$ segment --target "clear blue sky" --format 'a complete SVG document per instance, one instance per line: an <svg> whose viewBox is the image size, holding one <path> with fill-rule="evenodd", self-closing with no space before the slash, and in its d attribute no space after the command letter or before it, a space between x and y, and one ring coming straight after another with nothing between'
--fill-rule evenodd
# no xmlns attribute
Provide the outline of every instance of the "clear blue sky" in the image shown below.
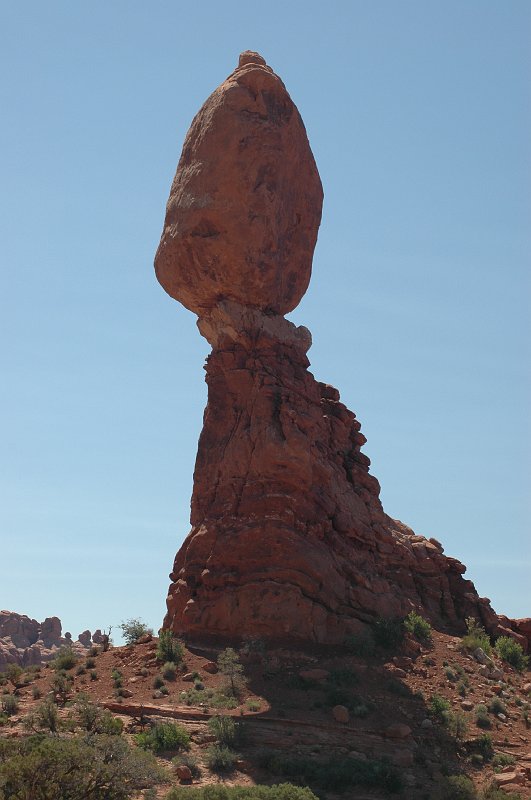
<svg viewBox="0 0 531 800"><path fill-rule="evenodd" d="M490 597L497 610L515 616L531 615L529 521L530 454L529 317L531 115L530 110L531 5L525 0L373 0L194 3L147 1L0 2L0 234L1 298L0 606L39 618L56 614L73 634L138 616L159 628L174 555L188 530L192 475L206 392L201 365L209 347L195 329L195 317L167 296L155 281L152 264L162 226L166 200L187 128L206 96L233 70L242 49L258 49L283 79L303 115L324 186L325 206L310 289L291 319L310 328L315 342L309 354L316 377L339 387L344 402L359 416L386 510L424 535L442 540L448 553L463 560L480 593Z"/></svg>

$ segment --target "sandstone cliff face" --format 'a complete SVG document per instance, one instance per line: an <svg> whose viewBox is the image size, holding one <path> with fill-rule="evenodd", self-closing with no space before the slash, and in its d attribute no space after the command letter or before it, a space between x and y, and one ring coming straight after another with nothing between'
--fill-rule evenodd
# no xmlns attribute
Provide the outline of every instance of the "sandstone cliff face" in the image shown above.
<svg viewBox="0 0 531 800"><path fill-rule="evenodd" d="M370 459L360 451L365 441L356 416L341 403L337 389L314 380L306 354L312 342L308 329L295 327L280 314L296 306L308 283L323 194L301 120L283 85L257 54L245 53L240 67L209 99L192 124L171 191L166 221L156 261L157 274L167 291L199 315L198 328L214 348L206 363L208 401L195 469L190 532L174 561L164 627L196 639L206 635L240 637L249 634L330 644L340 642L378 616L395 617L417 608L438 625L460 630L466 616L475 616L491 631L501 625L487 600L480 599L458 560L444 556L440 543L420 536L385 514L380 502L378 480L369 474ZM256 176L266 175L267 193Z"/></svg>

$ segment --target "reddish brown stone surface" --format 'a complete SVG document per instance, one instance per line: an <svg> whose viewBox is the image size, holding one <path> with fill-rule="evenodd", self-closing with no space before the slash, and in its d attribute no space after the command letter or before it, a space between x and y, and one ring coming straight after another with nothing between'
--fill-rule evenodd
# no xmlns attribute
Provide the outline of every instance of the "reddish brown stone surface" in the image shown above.
<svg viewBox="0 0 531 800"><path fill-rule="evenodd" d="M428 540L385 514L379 499L379 483L369 472L370 459L360 451L365 441L354 413L341 404L338 390L313 379L306 354L312 342L308 330L290 323L277 313L294 307L306 288L321 209L321 187L301 121L282 84L256 54L244 54L244 64L208 99L191 126L170 196L166 223L156 262L158 276L168 292L199 314L198 327L214 348L206 363L208 400L195 468L191 518L192 530L175 558L164 626L190 638L258 636L337 644L379 616L396 617L416 608L440 626L463 631L466 616L475 616L491 631L500 623L487 600L479 598L472 583L462 577L466 567L445 555L437 540ZM215 235L192 235L203 218L216 230ZM256 179L266 163L266 188ZM292 228L293 214L299 215L298 228Z"/></svg>
<svg viewBox="0 0 531 800"><path fill-rule="evenodd" d="M163 233L155 261L157 277L167 292L199 315L223 298L281 313L292 310L299 302L309 283L313 253L320 221L323 195L321 183L300 115L280 79L257 53L243 53L238 67L209 97L195 118L187 135L168 201Z"/></svg>

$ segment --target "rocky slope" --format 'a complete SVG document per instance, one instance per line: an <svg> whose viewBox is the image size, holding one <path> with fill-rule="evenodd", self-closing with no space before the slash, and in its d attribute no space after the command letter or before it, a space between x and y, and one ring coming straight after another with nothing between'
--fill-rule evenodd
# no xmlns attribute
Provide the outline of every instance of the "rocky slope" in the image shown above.
<svg viewBox="0 0 531 800"><path fill-rule="evenodd" d="M309 330L290 323L281 315L296 306L308 285L322 202L321 185L299 113L280 80L258 54L246 52L232 75L210 96L192 123L172 186L162 238L155 262L157 275L166 290L198 315L198 328L214 348L206 363L208 399L195 470L190 533L177 555L171 577L165 626L188 637L257 635L335 644L377 617L398 617L416 607L443 629L462 631L465 617L474 615L490 632L510 632L527 648L529 630L496 615L487 599L480 599L461 562L444 555L440 542L424 538L385 514L379 499L379 483L369 472L370 459L360 451L366 440L354 413L341 404L338 390L313 379L306 354L312 342Z"/></svg>
<svg viewBox="0 0 531 800"><path fill-rule="evenodd" d="M431 640L421 643L409 634L396 647L377 647L368 655L353 654L342 648L268 648L256 640L247 642L239 653L245 671L236 697L227 696L227 678L217 667L220 648L185 648L176 669L163 679L167 666L157 656L157 641L148 636L135 646L112 648L106 652L97 647L68 670L69 682L66 696L56 697L53 689L56 673L50 664L28 669L16 692L18 710L0 723L0 737L20 737L28 733L23 723L48 697L55 697L62 719L73 717L77 698L86 697L122 718L127 738L161 721L179 723L191 736L190 758L200 768L197 776L170 770L169 783L192 783L196 786L217 783L248 785L289 781L310 784L323 798L389 798L387 781L377 782L370 788L347 782L339 793L338 775L349 776L349 765L378 763L387 758L404 789L398 796L416 800L467 795L448 795L442 792L447 775L468 775L477 788L496 784L523 799L531 796L530 704L531 700L530 672L518 672L497 656L464 649L460 639L434 631ZM208 766L208 748L216 740L208 721L218 715L233 716L247 734L238 746L233 767L219 774ZM176 751L162 753L160 762L167 770ZM170 789L160 787L160 798Z"/></svg>

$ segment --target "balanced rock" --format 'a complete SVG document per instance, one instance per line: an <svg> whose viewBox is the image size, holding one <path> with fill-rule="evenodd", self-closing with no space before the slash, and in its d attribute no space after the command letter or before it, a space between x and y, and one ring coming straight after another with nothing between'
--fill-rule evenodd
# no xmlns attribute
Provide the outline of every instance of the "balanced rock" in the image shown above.
<svg viewBox="0 0 531 800"><path fill-rule="evenodd" d="M471 581L464 579L465 565L443 553L441 543L424 538L383 511L378 480L369 473L370 460L361 450L366 441L356 416L340 400L338 389L315 380L309 369L310 332L287 321L282 315L296 306L307 288L321 213L322 189L303 124L282 82L256 53L244 53L236 70L208 99L190 127L170 194L164 228L155 263L158 279L169 294L198 315L198 328L214 348L205 363L208 399L195 467L190 532L175 559L163 627L190 639L259 637L338 644L379 617L400 617L415 609L440 627L463 633L465 617L475 617L492 632L500 623L488 600L479 597ZM406 654L416 656L418 642Z"/></svg>
<svg viewBox="0 0 531 800"><path fill-rule="evenodd" d="M314 248L321 216L323 194L320 180L302 120L282 81L257 53L247 52L241 55L238 67L209 97L195 118L187 135L168 201L163 233L155 261L157 277L167 292L200 316L224 298L275 313L287 313L298 304L309 283Z"/></svg>

